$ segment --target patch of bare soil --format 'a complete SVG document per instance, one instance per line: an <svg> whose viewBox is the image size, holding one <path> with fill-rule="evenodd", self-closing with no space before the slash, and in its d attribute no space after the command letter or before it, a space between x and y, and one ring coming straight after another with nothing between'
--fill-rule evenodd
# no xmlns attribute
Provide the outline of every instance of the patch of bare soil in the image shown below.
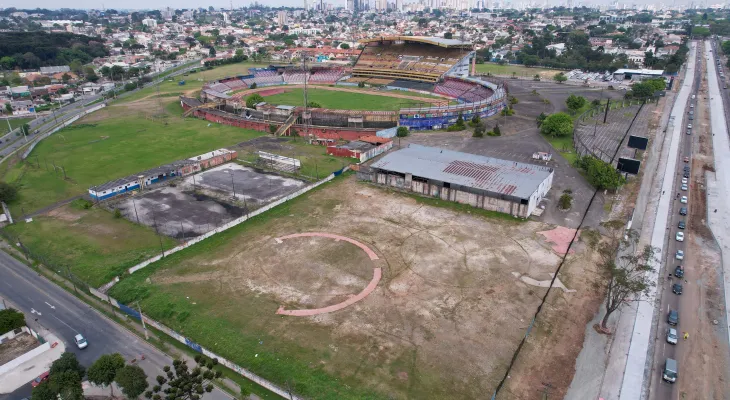
<svg viewBox="0 0 730 400"><path fill-rule="evenodd" d="M537 232L551 227L537 222L514 223L480 217L419 203L414 199L347 178L311 194L306 203L293 202L286 214L247 229L217 253L208 252L182 261L172 268L158 271L150 280L162 290L179 290L189 296L191 301L211 303L216 309L247 309L254 303L263 309L243 326L251 330L261 322L266 334L316 351L336 348L336 354L325 360L311 360L329 373L396 398L441 399L478 399L493 391L504 372L546 289L525 284L514 276L526 275L538 281L549 280L560 259ZM535 376L568 388L573 364L580 348L584 326L596 310L590 251L579 245L560 278L573 293L554 292L537 327L517 375L531 385ZM310 308L333 304L361 291L369 283L375 266L383 268L383 278L374 293L344 310L307 319L273 316L279 304L289 308ZM373 249L381 259L373 261L354 245L323 238L296 238L280 242L275 239L295 232L331 232L361 241ZM195 299L196 288L205 287L205 299ZM241 312L223 317L236 321Z"/></svg>
<svg viewBox="0 0 730 400"><path fill-rule="evenodd" d="M594 254L584 249L579 256L570 255L559 276L568 288L579 287L583 289L573 293L566 293L561 290L552 290L513 368L504 390L499 397L503 399L542 399L540 392L549 394L548 398L560 399L564 397L575 373L575 361L582 348L586 324L593 318L603 298L603 291L595 285L598 279L596 265L597 259L586 261L586 257ZM582 241L577 248L587 247Z"/></svg>
<svg viewBox="0 0 730 400"><path fill-rule="evenodd" d="M72 222L77 221L85 215L82 211L74 209L68 206L59 207L49 211L46 215L50 217L56 218L60 220Z"/></svg>
<svg viewBox="0 0 730 400"><path fill-rule="evenodd" d="M14 338L6 341L0 344L0 366L41 345L34 337L27 333L22 333Z"/></svg>

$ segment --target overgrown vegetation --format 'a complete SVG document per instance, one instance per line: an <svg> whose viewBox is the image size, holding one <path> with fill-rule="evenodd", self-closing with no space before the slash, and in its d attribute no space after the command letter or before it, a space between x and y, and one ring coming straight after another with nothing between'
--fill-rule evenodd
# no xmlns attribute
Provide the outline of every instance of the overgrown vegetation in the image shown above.
<svg viewBox="0 0 730 400"><path fill-rule="evenodd" d="M619 171L615 168L611 164L590 155L577 158L576 166L584 171L587 179L593 186L600 190L604 190L608 189L613 190L618 188L623 185L626 181Z"/></svg>
<svg viewBox="0 0 730 400"><path fill-rule="evenodd" d="M30 31L28 32L0 32L0 66L4 69L10 70L17 67L21 69L37 69L42 66L71 65L80 65L89 63L96 57L103 57L109 55L108 51L104 45L104 39L97 37L92 37L70 33L49 33L42 31Z"/></svg>

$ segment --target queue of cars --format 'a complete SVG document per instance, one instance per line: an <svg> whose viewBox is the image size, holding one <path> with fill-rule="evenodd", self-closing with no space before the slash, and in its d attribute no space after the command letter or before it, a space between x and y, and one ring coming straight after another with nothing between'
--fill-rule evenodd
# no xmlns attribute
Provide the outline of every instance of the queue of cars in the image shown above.
<svg viewBox="0 0 730 400"><path fill-rule="evenodd" d="M679 211L680 216L686 216L688 212L686 204L688 204L688 196L680 192L687 192L689 188L690 168L690 155L683 157L684 164L682 176L679 183L681 191L677 193L675 200L679 200L680 204ZM678 338L677 327L679 323L679 315L678 310L669 309L666 320L668 325L666 336L667 343L674 345L678 345ZM680 296L683 292L683 287L681 280L685 275L685 270L681 264L684 258L684 251L681 249L676 249L675 258L680 264L676 266L673 272L673 276L680 279L680 281L674 282L671 286L672 293ZM669 383L675 383L678 377L678 366L677 361L667 357L662 374L662 379ZM682 243L685 241L686 235L684 231L686 227L686 220L683 219L678 222L675 234L675 241ZM689 121L693 120L696 95L692 95L690 104ZM691 135L692 125L690 122L687 126L687 134ZM671 280L672 274L669 275Z"/></svg>

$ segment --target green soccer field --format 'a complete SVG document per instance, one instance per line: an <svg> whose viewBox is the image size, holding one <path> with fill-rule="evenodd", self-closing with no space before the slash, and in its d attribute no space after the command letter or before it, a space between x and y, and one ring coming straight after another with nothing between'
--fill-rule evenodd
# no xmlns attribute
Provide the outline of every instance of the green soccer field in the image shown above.
<svg viewBox="0 0 730 400"><path fill-rule="evenodd" d="M360 93L342 92L310 88L308 91L308 101L318 103L323 108L378 111L392 111L407 107L413 107L424 104L423 102L407 99ZM298 106L303 106L303 89L292 89L287 92L264 97L266 102L274 104ZM408 95L405 91L403 94Z"/></svg>

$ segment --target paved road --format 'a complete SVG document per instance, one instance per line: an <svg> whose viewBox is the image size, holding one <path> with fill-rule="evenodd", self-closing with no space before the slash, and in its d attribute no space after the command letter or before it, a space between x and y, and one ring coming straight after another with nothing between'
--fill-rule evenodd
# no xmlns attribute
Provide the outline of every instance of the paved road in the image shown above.
<svg viewBox="0 0 730 400"><path fill-rule="evenodd" d="M699 127L699 121L690 120L689 112L695 112L697 103L696 95L699 91L704 63L704 54L701 50L701 42L697 42L697 63L690 98L676 105L676 112L671 113L674 118L674 125L679 127L680 132L677 153L671 153L670 158L675 157L676 162L669 164L675 168L667 168L663 190L667 191L665 195L668 208L658 213L657 218L666 218L668 212L668 219L663 232L659 229L662 224L656 223L651 245L661 242L665 244L660 256L662 265L657 291L660 298L656 335L654 339L654 354L650 378L650 397L659 400L679 398L677 386L663 381L661 377L666 358L680 360L685 348L680 337L680 344L670 345L666 340L666 335L669 328L667 317L669 310L678 310L680 317L680 323L676 328L679 336L689 328L692 308L697 312L697 305L688 303L687 299L697 297L698 287L692 283L698 281L692 278L693 271L685 269L685 276L681 279L674 277L670 280L666 279L677 267L686 263L686 259L693 256L688 253L686 244L690 234L688 228L678 229L678 223L683 220L688 227L691 204L681 202L676 195L690 197L690 191L697 189L690 177L687 181L688 191L681 190L685 166L690 166L693 152L693 139ZM682 284L682 295L673 294L672 287L676 283ZM677 249L685 252L685 260L676 260ZM676 235L679 231L685 235L685 242L676 241ZM687 217L679 214L681 207L688 208ZM694 135L687 135L689 123L693 125ZM684 157L690 157L690 162L684 163Z"/></svg>
<svg viewBox="0 0 730 400"><path fill-rule="evenodd" d="M123 355L125 359L130 360L144 353L146 359L138 363L146 372L151 382L158 374L162 374L162 367L172 364L172 359L154 348L138 337L110 320L88 305L46 279L41 277L31 269L0 250L0 296L8 299L26 314L26 319L30 328L38 328L39 325L53 332L65 343L67 350L75 353L82 364L87 367L101 355L117 352ZM0 399L16 400L29 395L31 389L29 384L17 391ZM81 351L74 345L73 337L79 332L89 341L89 346ZM210 400L230 400L230 396L217 388L204 398ZM32 309L41 312L40 316L31 313Z"/></svg>

